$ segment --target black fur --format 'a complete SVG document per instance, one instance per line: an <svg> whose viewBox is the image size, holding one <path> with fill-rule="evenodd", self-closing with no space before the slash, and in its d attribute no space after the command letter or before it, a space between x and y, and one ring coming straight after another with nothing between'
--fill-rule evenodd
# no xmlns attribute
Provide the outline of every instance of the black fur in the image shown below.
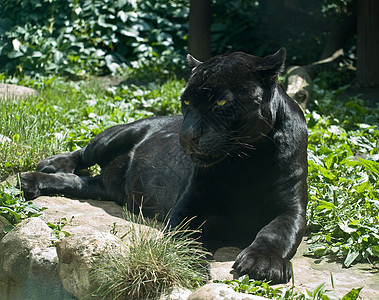
<svg viewBox="0 0 379 300"><path fill-rule="evenodd" d="M224 245L235 245L244 248L235 261L234 268L238 275L246 274L255 279L268 279L274 283L287 282L291 276L290 260L295 253L305 230L305 211L307 200L307 128L301 109L282 89L277 79L285 60L285 49L280 49L277 53L263 58L252 56L241 52L215 57L203 63L188 57L192 73L186 88L181 97L183 116L155 117L109 128L97 136L84 148L75 152L51 157L39 162L37 172L21 173L22 188L28 200L43 195L62 194L73 197L113 200L137 211L142 203L144 215L152 217L158 214L162 218L168 214L170 226L176 226L185 219L196 217L191 223L195 228L205 221L202 239L210 249ZM101 174L94 177L83 177L76 175L78 171L98 163L102 168Z"/></svg>

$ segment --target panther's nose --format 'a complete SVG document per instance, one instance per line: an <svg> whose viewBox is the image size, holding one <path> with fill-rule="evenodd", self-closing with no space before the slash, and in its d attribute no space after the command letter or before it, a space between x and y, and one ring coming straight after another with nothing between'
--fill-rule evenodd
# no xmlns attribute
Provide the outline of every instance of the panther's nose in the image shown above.
<svg viewBox="0 0 379 300"><path fill-rule="evenodd" d="M187 113L185 117L182 124L179 134L181 140L191 141L191 143L198 144L200 139L203 134L203 126L202 121L201 119L196 117L193 113Z"/></svg>

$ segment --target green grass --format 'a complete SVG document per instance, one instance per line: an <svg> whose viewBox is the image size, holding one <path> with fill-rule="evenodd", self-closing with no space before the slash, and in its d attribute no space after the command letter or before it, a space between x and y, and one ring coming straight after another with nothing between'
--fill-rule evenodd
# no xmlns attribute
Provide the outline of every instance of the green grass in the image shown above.
<svg viewBox="0 0 379 300"><path fill-rule="evenodd" d="M201 244L192 238L196 231L186 229L186 223L171 231L162 230L162 225L154 220L146 221L141 214L136 216L126 211L129 220L135 224L127 234L128 242L123 251L109 251L100 264L93 265L92 279L99 284L99 288L91 294L104 299L154 299L178 286L193 290L206 281L206 257L209 253L204 250ZM146 225L145 230L140 231L137 224ZM161 230L161 235L157 235L156 230Z"/></svg>
<svg viewBox="0 0 379 300"><path fill-rule="evenodd" d="M0 99L0 134L10 139L11 142L0 143L0 174L4 177L15 172L32 170L41 158L61 152L71 151L84 146L96 135L105 129L113 125L129 122L142 118L154 115L170 114L179 113L179 95L185 83L179 80L170 80L162 84L154 83L140 87L136 85L113 87L106 90L102 89L98 81L66 82L59 78L51 77L38 80L33 79L13 80L8 79L8 82L23 84L35 88L40 92L38 96L21 99ZM6 78L0 75L0 80Z"/></svg>

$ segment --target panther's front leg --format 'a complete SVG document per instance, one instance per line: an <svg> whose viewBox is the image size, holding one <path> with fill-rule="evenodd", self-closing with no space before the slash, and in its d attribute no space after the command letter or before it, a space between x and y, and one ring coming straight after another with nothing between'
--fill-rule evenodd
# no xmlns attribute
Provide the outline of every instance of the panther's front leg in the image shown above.
<svg viewBox="0 0 379 300"><path fill-rule="evenodd" d="M61 195L72 197L77 197L83 199L94 199L111 200L109 195L103 185L101 175L93 177L84 177L69 173L54 173L50 174L39 172L26 172L20 174L20 181L21 185L20 187L24 194L24 197L28 200L32 200L40 196Z"/></svg>
<svg viewBox="0 0 379 300"><path fill-rule="evenodd" d="M70 153L59 154L54 156L49 157L40 161L37 166L37 171L44 173L73 173L78 167L79 162L83 151L83 149Z"/></svg>
<svg viewBox="0 0 379 300"><path fill-rule="evenodd" d="M205 248L207 247L207 226L206 219L204 215L204 210L202 206L201 196L197 193L193 193L194 188L192 186L192 189L188 188L186 192L184 192L171 212L168 219L168 229L182 228L180 227L184 225L184 229L192 230L191 238L195 239L199 242L202 243Z"/></svg>
<svg viewBox="0 0 379 300"><path fill-rule="evenodd" d="M291 277L291 267L290 260L295 253L297 248L300 243L304 233L306 225L305 210L301 209L294 209L279 216L263 228L257 235L253 243L242 251L237 257L233 267L239 275L247 274L251 278L258 280L266 279L274 283L285 283L289 281Z"/></svg>

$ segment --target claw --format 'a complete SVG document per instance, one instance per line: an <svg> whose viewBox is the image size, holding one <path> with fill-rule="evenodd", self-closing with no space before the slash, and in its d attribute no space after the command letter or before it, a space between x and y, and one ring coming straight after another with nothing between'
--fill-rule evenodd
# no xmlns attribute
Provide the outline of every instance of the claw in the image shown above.
<svg viewBox="0 0 379 300"><path fill-rule="evenodd" d="M247 248L239 254L233 266L233 267L236 272L240 276L247 274L251 278L258 280L267 280L274 284L281 283L286 283L290 280L291 276L291 271L290 260L271 255L263 255Z"/></svg>

